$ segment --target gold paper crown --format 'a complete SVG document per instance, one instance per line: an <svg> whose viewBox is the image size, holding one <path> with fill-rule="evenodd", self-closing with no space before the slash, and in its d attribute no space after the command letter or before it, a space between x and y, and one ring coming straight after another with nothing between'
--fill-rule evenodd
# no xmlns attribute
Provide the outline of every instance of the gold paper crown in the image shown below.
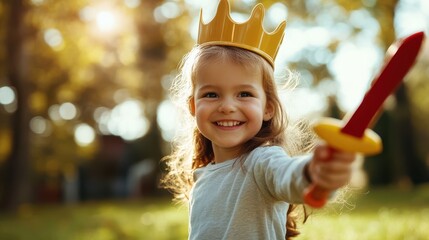
<svg viewBox="0 0 429 240"><path fill-rule="evenodd" d="M273 32L269 33L265 32L263 25L264 14L265 10L261 3L257 4L253 9L250 17L248 21L243 23L238 23L233 20L230 15L230 6L228 0L220 0L216 14L212 21L206 24L202 21L202 9L200 13L200 20L198 38L197 43L201 45L222 45L239 47L256 53L264 57L274 68L274 61L281 43L283 39L286 23L285 21L281 22L277 28Z"/></svg>

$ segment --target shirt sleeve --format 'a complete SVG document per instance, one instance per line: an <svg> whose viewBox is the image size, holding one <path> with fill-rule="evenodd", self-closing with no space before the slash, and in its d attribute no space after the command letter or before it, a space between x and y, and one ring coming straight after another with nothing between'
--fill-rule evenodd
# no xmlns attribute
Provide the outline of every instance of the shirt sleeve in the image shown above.
<svg viewBox="0 0 429 240"><path fill-rule="evenodd" d="M281 147L265 147L254 153L253 156L249 156L254 162L253 166L254 171L253 171L256 183L261 191L275 199L292 203L303 203L303 191L309 184L309 183L304 174L304 167L311 159L312 155L305 155L297 157L289 157Z"/></svg>

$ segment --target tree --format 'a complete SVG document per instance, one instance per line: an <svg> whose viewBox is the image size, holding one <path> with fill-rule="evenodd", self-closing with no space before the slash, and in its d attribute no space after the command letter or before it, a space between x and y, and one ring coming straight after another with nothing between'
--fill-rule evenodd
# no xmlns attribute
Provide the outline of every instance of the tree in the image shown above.
<svg viewBox="0 0 429 240"><path fill-rule="evenodd" d="M64 175L73 172L82 161L90 161L97 149L97 141L88 147L79 147L74 140L74 129L81 123L89 124L96 130L98 135L107 134L101 130L93 116L98 108L111 109L119 102L131 98L140 102L144 107L144 113L150 124L150 139L144 138L146 143L142 152L158 161L162 156L163 144L159 128L156 121L158 104L164 99L165 87L161 84L166 74L173 70L186 50L182 46L189 46L187 27L181 23L179 28L172 20L158 21L154 18L154 11L163 5L164 1L145 1L138 6L126 7L122 1L112 1L106 4L82 0L83 1L49 1L39 2L11 1L1 6L0 17L9 17L7 31L1 31L1 37L7 37L7 45L0 51L7 50L7 54L3 59L8 59L7 72L7 81L0 75L1 84L12 85L18 97L18 106L16 111L6 117L11 119L13 136L11 155L2 165L3 188L0 192L4 208L15 210L20 204L34 200L35 191L29 191L29 185L38 179L32 175L52 177L59 180ZM106 24L106 18L98 21L97 17L112 17L113 12L119 15L120 26L113 32L102 32L95 24ZM77 115L70 119L57 119L54 114L65 102L76 108ZM45 130L37 132L30 131L29 124L34 120L40 120L45 126ZM181 16L177 16L179 22L186 23L187 14L184 10ZM8 126L2 121L3 128ZM117 94L119 89L123 95Z"/></svg>
<svg viewBox="0 0 429 240"><path fill-rule="evenodd" d="M29 200L29 187L27 184L29 176L29 125L28 125L30 117L27 103L29 99L29 90L26 79L28 76L25 75L26 63L24 48L24 42L25 36L28 32L23 21L27 10L23 0L16 1L9 1L9 12L7 38L6 42L7 46L6 59L10 59L7 66L7 76L12 85L15 89L17 93L17 101L18 105L17 109L12 115L12 147L10 155L4 167L4 180L3 191L1 202L1 207L6 209L15 210L22 203Z"/></svg>

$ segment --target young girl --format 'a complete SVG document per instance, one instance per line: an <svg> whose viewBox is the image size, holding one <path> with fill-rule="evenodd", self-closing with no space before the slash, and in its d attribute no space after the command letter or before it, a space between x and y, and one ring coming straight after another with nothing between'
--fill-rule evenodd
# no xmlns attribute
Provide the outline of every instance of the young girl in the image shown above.
<svg viewBox="0 0 429 240"><path fill-rule="evenodd" d="M167 157L169 170L163 181L176 197L189 200L190 219L189 228L189 239L288 239L299 234L291 213L296 204L303 204L303 192L311 182L331 192L347 184L351 175L351 164L356 156L351 153L332 151L325 145L321 144L315 147L313 153L296 157L291 156L301 153L309 146L308 134L296 135L298 129L288 126L287 119L277 92L272 64L259 54L244 48L239 47L211 44L203 44L193 48L183 61L180 74L173 83L173 97L178 107L186 106L183 110L185 118L177 138L173 143L173 154Z"/></svg>

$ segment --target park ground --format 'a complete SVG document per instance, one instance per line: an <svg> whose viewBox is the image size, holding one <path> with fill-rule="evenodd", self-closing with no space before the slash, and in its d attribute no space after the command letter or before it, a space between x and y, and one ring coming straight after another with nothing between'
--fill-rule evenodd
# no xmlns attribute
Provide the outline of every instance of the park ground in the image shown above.
<svg viewBox="0 0 429 240"><path fill-rule="evenodd" d="M186 206L174 204L167 198L147 198L147 199L98 202L89 202L65 205L46 205L42 206L28 205L22 206L17 215L0 214L0 239L5 240L108 240L135 240L145 239L149 240L186 239L188 215ZM355 239L378 240L429 239L429 185L410 189L389 188L352 191L352 197L348 198L347 203L330 204L322 210L310 210L312 214L304 225L299 225L302 233L296 240L317 239L342 239L351 240Z"/></svg>

